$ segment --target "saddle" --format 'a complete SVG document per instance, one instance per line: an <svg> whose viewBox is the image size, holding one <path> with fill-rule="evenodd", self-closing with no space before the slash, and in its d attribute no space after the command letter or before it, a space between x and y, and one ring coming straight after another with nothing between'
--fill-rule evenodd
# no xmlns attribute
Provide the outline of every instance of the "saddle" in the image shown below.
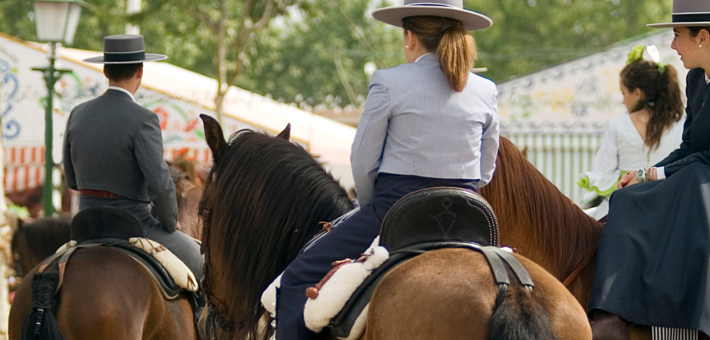
<svg viewBox="0 0 710 340"><path fill-rule="evenodd" d="M71 239L76 241L76 245L60 250L52 256L42 261L38 273L42 273L50 267L59 274L59 283L55 291L60 290L63 280L63 276L66 264L70 257L77 249L100 246L109 246L130 256L146 269L165 298L169 300L177 298L183 290L174 281L172 277L155 257L143 250L130 245L129 239L137 237L143 237L143 229L137 218L131 213L121 209L110 207L90 207L82 210L73 217L70 233Z"/></svg>
<svg viewBox="0 0 710 340"><path fill-rule="evenodd" d="M482 252L491 265L495 280L499 287L498 304L504 295L505 289L510 282L504 262L508 264L522 284L532 288L533 283L528 274L519 262L509 253L499 248L499 241L497 221L491 207L486 200L476 193L458 188L446 187L436 187L417 191L405 196L395 203L384 219L380 234L380 244L389 250L390 258L371 273L353 294L339 313L330 322L328 326L333 336L341 338L351 338L351 331L360 332L363 320L359 317L367 307L377 285L386 273L402 262L427 251L446 248L465 248Z"/></svg>

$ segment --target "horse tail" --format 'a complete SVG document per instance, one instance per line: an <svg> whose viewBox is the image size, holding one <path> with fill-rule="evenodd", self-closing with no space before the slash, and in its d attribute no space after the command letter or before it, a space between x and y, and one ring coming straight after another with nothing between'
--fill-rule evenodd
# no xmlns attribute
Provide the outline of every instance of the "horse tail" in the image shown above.
<svg viewBox="0 0 710 340"><path fill-rule="evenodd" d="M538 302L534 300L531 293L520 284L514 282L508 289L504 298L494 311L491 317L489 337L489 340L550 340L557 339L552 330L549 314Z"/></svg>
<svg viewBox="0 0 710 340"><path fill-rule="evenodd" d="M56 318L53 314L56 304L55 293L59 283L59 275L56 273L38 273L33 277L32 286L32 310L23 320L22 325L21 340L66 340L59 328Z"/></svg>

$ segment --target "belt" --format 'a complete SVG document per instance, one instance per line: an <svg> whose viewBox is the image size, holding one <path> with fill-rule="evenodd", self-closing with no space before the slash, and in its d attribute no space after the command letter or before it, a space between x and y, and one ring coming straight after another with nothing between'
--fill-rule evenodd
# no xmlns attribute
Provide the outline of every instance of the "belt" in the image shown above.
<svg viewBox="0 0 710 340"><path fill-rule="evenodd" d="M91 196L100 198L117 199L122 198L120 195L107 191L100 190L82 189L80 191L81 195Z"/></svg>

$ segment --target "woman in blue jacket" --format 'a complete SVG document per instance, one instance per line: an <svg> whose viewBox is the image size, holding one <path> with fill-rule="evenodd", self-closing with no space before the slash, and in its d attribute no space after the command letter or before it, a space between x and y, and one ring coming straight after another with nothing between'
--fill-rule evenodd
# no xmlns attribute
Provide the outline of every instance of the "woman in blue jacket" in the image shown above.
<svg viewBox="0 0 710 340"><path fill-rule="evenodd" d="M283 274L278 295L276 333L279 340L312 338L315 334L306 328L303 319L303 309L306 299L305 290L319 282L330 269L333 261L358 257L378 235L381 223L389 208L402 196L420 189L439 186L451 186L476 191L492 179L498 147L497 89L493 82L471 73L476 55L474 39L466 32L490 27L492 21L484 15L463 9L463 0L405 0L403 5L376 10L372 13L376 19L403 29L404 53L409 63L375 72L372 77L366 102L352 147L351 164L361 207L333 228L331 232L296 259Z"/></svg>

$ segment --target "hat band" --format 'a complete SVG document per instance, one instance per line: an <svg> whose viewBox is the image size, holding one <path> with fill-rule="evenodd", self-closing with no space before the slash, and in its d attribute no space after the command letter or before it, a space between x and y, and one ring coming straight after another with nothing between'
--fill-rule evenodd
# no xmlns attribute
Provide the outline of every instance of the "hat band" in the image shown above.
<svg viewBox="0 0 710 340"><path fill-rule="evenodd" d="M447 4L429 3L410 3L403 6L422 6L441 7L445 7L450 8L459 9L458 7L451 5Z"/></svg>
<svg viewBox="0 0 710 340"><path fill-rule="evenodd" d="M710 13L704 13L700 14L675 14L672 16L673 20L674 23L691 22L710 22Z"/></svg>
<svg viewBox="0 0 710 340"><path fill-rule="evenodd" d="M141 61L145 60L145 51L138 51L140 52L122 53L110 53L104 52L104 62L124 62L137 61Z"/></svg>

